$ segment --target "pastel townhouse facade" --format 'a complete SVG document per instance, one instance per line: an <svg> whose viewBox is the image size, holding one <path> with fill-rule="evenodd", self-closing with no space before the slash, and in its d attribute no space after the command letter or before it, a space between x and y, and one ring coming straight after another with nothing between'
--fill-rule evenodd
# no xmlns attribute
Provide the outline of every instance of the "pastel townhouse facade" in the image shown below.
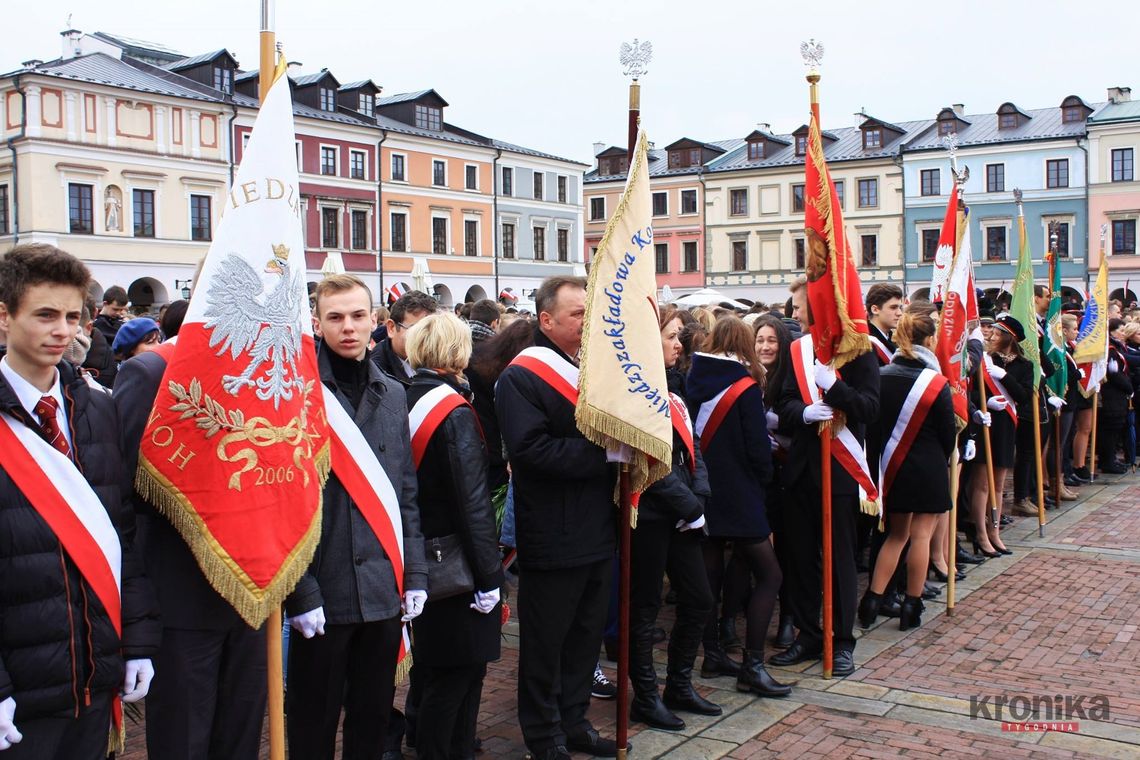
<svg viewBox="0 0 1140 760"><path fill-rule="evenodd" d="M1088 118L1089 166L1088 209L1089 220L1088 265L1091 279L1099 267L1102 251L1108 254L1110 296L1129 303L1136 300L1140 285L1140 261L1137 257L1137 227L1140 222L1140 180L1136 172L1136 159L1140 152L1140 102L1132 101L1130 87L1115 87L1108 90L1108 102Z"/></svg>
<svg viewBox="0 0 1140 760"><path fill-rule="evenodd" d="M1034 266L1035 282L1048 282L1048 266L1044 259L1051 222L1057 222L1059 258L1064 296L1083 301L1088 271L1087 159L1086 120L1095 108L1076 96L1069 96L1055 107L1025 110L1008 101L991 113L966 114L961 106L942 108L929 129L908 145L902 156L905 189L906 291L911 298L928 296L939 232L952 186L951 162L943 139L956 134L958 167L970 171L964 189L976 284L992 297L1009 292L1014 278L1020 242L1014 189L1022 190L1026 231Z"/></svg>
<svg viewBox="0 0 1140 760"><path fill-rule="evenodd" d="M788 285L805 271L804 209L805 195L804 164L808 132L806 124L790 134L776 134L765 123L735 142L729 151L705 166L706 200L707 284L733 298L781 304L789 297ZM825 158L840 199L847 235L864 289L876 282L901 282L903 278L903 179L899 156L905 145L929 126L930 121L891 123L860 113L858 126L824 130L823 137Z"/></svg>
<svg viewBox="0 0 1140 760"><path fill-rule="evenodd" d="M704 165L725 153L727 145L682 138L661 149L651 148L649 169L652 200L655 263L658 288L668 286L673 296L680 296L704 287L706 255ZM624 188L629 161L626 148L611 147L596 153L595 166L585 177L585 246L591 259L599 245Z"/></svg>

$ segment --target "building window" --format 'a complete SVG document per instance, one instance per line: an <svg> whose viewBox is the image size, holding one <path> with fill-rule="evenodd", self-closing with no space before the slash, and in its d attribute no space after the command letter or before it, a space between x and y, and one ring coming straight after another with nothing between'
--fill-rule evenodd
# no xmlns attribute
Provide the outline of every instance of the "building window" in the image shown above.
<svg viewBox="0 0 1140 760"><path fill-rule="evenodd" d="M442 113L441 109L422 105L415 105L415 126L418 128L433 131L442 131Z"/></svg>
<svg viewBox="0 0 1140 760"><path fill-rule="evenodd" d="M94 233L93 222L93 190L92 185L71 183L69 187L69 229L71 233L82 234L90 234Z"/></svg>
<svg viewBox="0 0 1140 760"><path fill-rule="evenodd" d="M368 237L368 215L366 211L362 210L351 210L351 248L354 250L366 250Z"/></svg>
<svg viewBox="0 0 1140 760"><path fill-rule="evenodd" d="M737 241L732 241L732 271L742 272L747 270L747 242L742 240Z"/></svg>
<svg viewBox="0 0 1140 760"><path fill-rule="evenodd" d="M598 174L601 176L609 176L613 171L613 163L611 159L607 158L603 159L599 159Z"/></svg>
<svg viewBox="0 0 1140 760"><path fill-rule="evenodd" d="M561 262L569 262L569 230L564 228L557 229L557 244L558 260Z"/></svg>
<svg viewBox="0 0 1140 760"><path fill-rule="evenodd" d="M605 197L594 197L590 199L590 221L600 221L604 220L606 215L605 208Z"/></svg>
<svg viewBox="0 0 1140 760"><path fill-rule="evenodd" d="M986 261L1003 261L1007 260L1007 230L1003 227L986 227Z"/></svg>
<svg viewBox="0 0 1140 760"><path fill-rule="evenodd" d="M994 193L995 192L1004 192L1004 164L986 164L986 192Z"/></svg>
<svg viewBox="0 0 1140 760"><path fill-rule="evenodd" d="M533 199L543 200L543 192L544 174L543 172L535 171L533 175Z"/></svg>
<svg viewBox="0 0 1140 760"><path fill-rule="evenodd" d="M0 235L5 235L10 234L9 207L8 202L8 185L0 185Z"/></svg>
<svg viewBox="0 0 1140 760"><path fill-rule="evenodd" d="M939 245L940 233L940 229L924 229L920 231L921 239L921 256L923 262L932 262L935 260L937 251Z"/></svg>
<svg viewBox="0 0 1140 760"><path fill-rule="evenodd" d="M697 213L697 191L694 189L680 190L681 210L681 214L693 214Z"/></svg>
<svg viewBox="0 0 1140 760"><path fill-rule="evenodd" d="M954 119L941 119L938 124L938 132L939 136L943 136L951 134L956 131L956 124Z"/></svg>
<svg viewBox="0 0 1140 760"><path fill-rule="evenodd" d="M863 130L863 146L865 150L872 149L878 149L882 147L882 130L878 127L868 128Z"/></svg>
<svg viewBox="0 0 1140 760"><path fill-rule="evenodd" d="M337 248L339 244L339 209L332 207L321 207L321 243L323 248Z"/></svg>
<svg viewBox="0 0 1140 760"><path fill-rule="evenodd" d="M320 110L328 112L335 112L336 108L336 104L335 91L330 88L321 87L319 90L319 96Z"/></svg>
<svg viewBox="0 0 1140 760"><path fill-rule="evenodd" d="M446 186L446 162L438 160L433 160L432 164L433 170L433 185L438 186Z"/></svg>
<svg viewBox="0 0 1140 760"><path fill-rule="evenodd" d="M1064 188L1069 187L1069 172L1068 159L1053 159L1046 162L1047 178L1047 188Z"/></svg>
<svg viewBox="0 0 1140 760"><path fill-rule="evenodd" d="M366 179L365 158L365 153L361 151L350 151L350 177L354 179Z"/></svg>
<svg viewBox="0 0 1140 760"><path fill-rule="evenodd" d="M501 238L503 258L510 259L515 259L515 225L504 223L502 226Z"/></svg>
<svg viewBox="0 0 1140 760"><path fill-rule="evenodd" d="M405 172L406 160L405 156L400 154L391 154L391 181L406 181L406 176Z"/></svg>
<svg viewBox="0 0 1140 760"><path fill-rule="evenodd" d="M833 185L834 185L840 208L841 209L845 209L845 183L842 179L838 181L833 181Z"/></svg>
<svg viewBox="0 0 1140 760"><path fill-rule="evenodd" d="M464 252L466 256L478 256L478 222L475 220L465 220L464 225Z"/></svg>
<svg viewBox="0 0 1140 760"><path fill-rule="evenodd" d="M796 238L794 241L794 269L801 270L806 269L806 255L805 238Z"/></svg>
<svg viewBox="0 0 1140 760"><path fill-rule="evenodd" d="M406 214L400 213L392 213L390 216L390 247L393 252L407 252L406 222L407 220Z"/></svg>
<svg viewBox="0 0 1140 760"><path fill-rule="evenodd" d="M1131 219L1129 220L1114 220L1112 223L1112 252L1114 255L1119 254L1136 254L1136 220Z"/></svg>
<svg viewBox="0 0 1140 760"><path fill-rule="evenodd" d="M191 194L190 201L191 238L195 241L210 241L212 237L212 231L211 198L208 196Z"/></svg>
<svg viewBox="0 0 1140 760"><path fill-rule="evenodd" d="M1057 253L1059 258L1067 258L1070 256L1069 223L1065 222L1058 222L1055 229L1057 236ZM1051 249L1052 242L1050 238L1052 233L1048 225L1046 225L1046 241Z"/></svg>
<svg viewBox="0 0 1140 760"><path fill-rule="evenodd" d="M878 180L874 178L870 179L862 179L858 180L858 190L859 194L858 205L859 208L873 208L879 206L878 189Z"/></svg>
<svg viewBox="0 0 1140 760"><path fill-rule="evenodd" d="M559 176L557 179L557 195L559 203L566 203L568 195L568 181L566 176Z"/></svg>
<svg viewBox="0 0 1140 760"><path fill-rule="evenodd" d="M303 151L301 142L298 139L295 143L295 150L297 166L298 173L304 173L303 156ZM246 133L242 135L243 145L243 153L251 133Z"/></svg>
<svg viewBox="0 0 1140 760"><path fill-rule="evenodd" d="M465 165L465 188L469 190L478 190L478 167L473 165Z"/></svg>
<svg viewBox="0 0 1140 760"><path fill-rule="evenodd" d="M502 194L509 197L513 195L513 169L508 167L502 167Z"/></svg>
<svg viewBox="0 0 1140 760"><path fill-rule="evenodd" d="M802 156L806 154L807 144L807 135L800 135L795 137L795 155Z"/></svg>
<svg viewBox="0 0 1140 760"><path fill-rule="evenodd" d="M730 191L730 215L735 216L743 216L748 214L748 193L747 189L734 189Z"/></svg>
<svg viewBox="0 0 1140 760"><path fill-rule="evenodd" d="M545 260L545 227L539 226L533 227L533 248L534 260L539 261Z"/></svg>
<svg viewBox="0 0 1140 760"><path fill-rule="evenodd" d="M765 143L762 141L752 141L748 143L748 160L760 160L764 158L764 147Z"/></svg>
<svg viewBox="0 0 1140 760"><path fill-rule="evenodd" d="M359 105L358 110L365 115L370 117L374 116L374 111L375 99L373 95L365 93L359 93Z"/></svg>
<svg viewBox="0 0 1140 760"><path fill-rule="evenodd" d="M1134 171L1133 148L1112 149L1112 182L1129 182L1134 180Z"/></svg>
<svg viewBox="0 0 1140 760"><path fill-rule="evenodd" d="M940 169L927 169L920 172L920 192L922 196L935 196L940 195Z"/></svg>
<svg viewBox="0 0 1140 760"><path fill-rule="evenodd" d="M659 243L654 245L655 257L656 274L661 274L668 273L668 244Z"/></svg>
<svg viewBox="0 0 1140 760"><path fill-rule="evenodd" d="M1084 110L1082 106L1078 105L1071 105L1063 108L1062 118L1064 123L1069 123L1081 121L1084 121Z"/></svg>
<svg viewBox="0 0 1140 760"><path fill-rule="evenodd" d="M877 235L861 235L861 266L866 267L874 267L878 266L877 257Z"/></svg>
<svg viewBox="0 0 1140 760"><path fill-rule="evenodd" d="M214 67L213 74L214 88L222 91L226 93L232 93L233 89L233 70L223 67Z"/></svg>
<svg viewBox="0 0 1140 760"><path fill-rule="evenodd" d="M1003 113L999 115L999 130L1012 129L1016 128L1018 125L1018 115L1015 113Z"/></svg>
<svg viewBox="0 0 1140 760"><path fill-rule="evenodd" d="M321 175L337 175L337 151L335 148L322 146L320 149L321 161Z"/></svg>
<svg viewBox="0 0 1140 760"><path fill-rule="evenodd" d="M136 190L132 191L133 224L135 237L155 237L155 195L153 190Z"/></svg>
<svg viewBox="0 0 1140 760"><path fill-rule="evenodd" d="M698 270L698 253L697 242L693 241L687 241L682 243L683 255L683 271L688 272L694 272Z"/></svg>
<svg viewBox="0 0 1140 760"><path fill-rule="evenodd" d="M801 184L796 184L792 186L792 211L800 213L804 212L805 206L804 194L805 192L805 185Z"/></svg>
<svg viewBox="0 0 1140 760"><path fill-rule="evenodd" d="M652 195L652 213L653 217L668 216L668 196L667 192L654 192Z"/></svg>
<svg viewBox="0 0 1140 760"><path fill-rule="evenodd" d="M443 217L433 217L432 222L432 253L438 255L446 255L448 252L447 238L448 228L448 220Z"/></svg>

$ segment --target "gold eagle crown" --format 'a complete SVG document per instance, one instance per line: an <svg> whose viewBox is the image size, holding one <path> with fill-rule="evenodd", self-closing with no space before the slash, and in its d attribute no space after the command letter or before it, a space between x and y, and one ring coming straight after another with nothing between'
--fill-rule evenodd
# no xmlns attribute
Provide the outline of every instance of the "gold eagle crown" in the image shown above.
<svg viewBox="0 0 1140 760"><path fill-rule="evenodd" d="M285 261L289 259L290 252L289 248L283 244L273 244L272 247L275 258Z"/></svg>

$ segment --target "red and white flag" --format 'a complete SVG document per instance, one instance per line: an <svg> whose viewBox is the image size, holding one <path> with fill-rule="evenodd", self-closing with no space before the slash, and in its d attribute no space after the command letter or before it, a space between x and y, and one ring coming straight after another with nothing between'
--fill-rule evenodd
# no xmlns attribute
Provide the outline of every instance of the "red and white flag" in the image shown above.
<svg viewBox="0 0 1140 760"><path fill-rule="evenodd" d="M955 182L947 205L932 268L932 278L929 298L932 303L944 302L946 286L950 278L957 245L958 188Z"/></svg>
<svg viewBox="0 0 1140 760"><path fill-rule="evenodd" d="M970 238L967 232L962 239L961 248L952 259L948 276L942 291L942 307L935 350L942 372L950 386L955 414L960 428L968 424L968 355L966 347L968 336L967 330L970 319L970 306L972 301L976 320L977 306L972 287L971 254ZM943 235L947 234L948 225L951 242L955 240L957 224L956 189L950 201L954 208L948 207L947 218L943 226Z"/></svg>

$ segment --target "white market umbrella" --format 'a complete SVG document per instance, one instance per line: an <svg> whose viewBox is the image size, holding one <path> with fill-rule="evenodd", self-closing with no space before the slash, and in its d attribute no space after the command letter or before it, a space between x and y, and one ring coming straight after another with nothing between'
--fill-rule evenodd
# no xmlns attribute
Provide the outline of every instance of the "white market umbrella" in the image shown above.
<svg viewBox="0 0 1140 760"><path fill-rule="evenodd" d="M747 310L749 307L711 288L704 288L671 301L676 305L688 307L697 306L719 306L727 304L729 307Z"/></svg>

